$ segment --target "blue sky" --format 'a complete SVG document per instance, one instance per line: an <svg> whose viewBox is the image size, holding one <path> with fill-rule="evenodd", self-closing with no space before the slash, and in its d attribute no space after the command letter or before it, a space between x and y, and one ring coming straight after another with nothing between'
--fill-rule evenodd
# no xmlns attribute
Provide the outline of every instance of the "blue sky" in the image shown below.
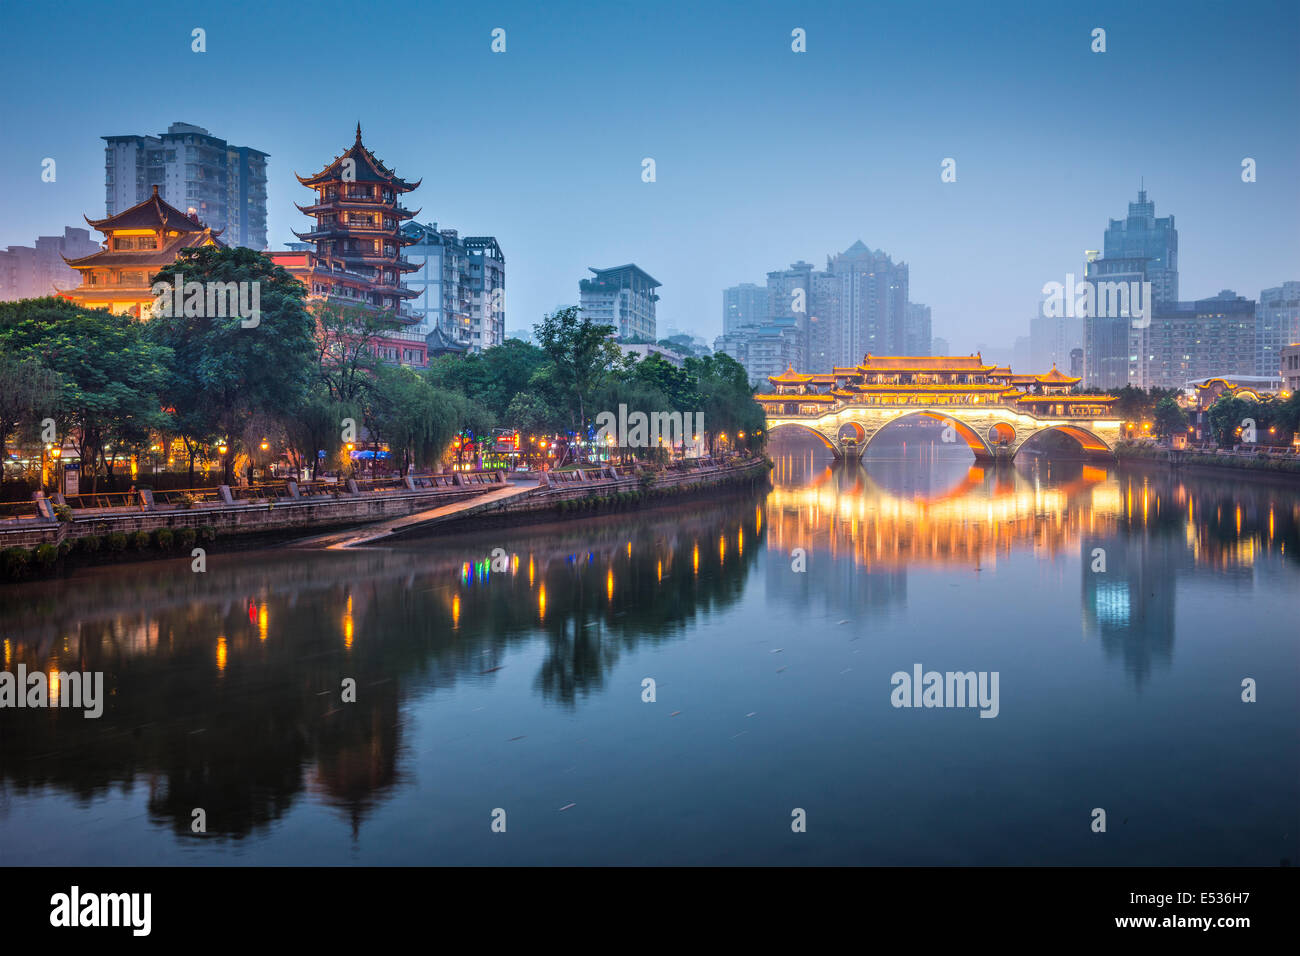
<svg viewBox="0 0 1300 956"><path fill-rule="evenodd" d="M933 307L934 329L960 351L1025 335L1044 283L1082 272L1083 250L1100 247L1107 218L1123 216L1142 176L1159 215L1177 216L1183 299L1232 288L1247 296L1300 275L1300 7L1295 2L1092 4L934 3L698 4L215 2L200 7L124 2L10 6L0 38L0 171L6 183L0 245L23 244L104 213L102 134L161 133L173 121L193 122L234 143L268 151L269 238L275 250L308 222L291 204L311 195L291 175L316 171L350 143L359 118L369 147L404 178L425 180L407 204L442 227L498 237L507 258L507 329L530 325L558 304L573 302L588 267L636 262L662 282L659 322L712 337L720 331L721 290L802 258L818 265L859 238L911 265L911 298ZM1106 28L1107 53L1090 52L1092 28ZM207 30L207 53L190 51L192 28ZM1242 158L1257 160L1258 182L1241 182ZM507 30L507 53L489 50L494 27ZM940 183L943 158L956 159L957 182ZM807 53L790 52L794 27L807 31ZM39 179L45 156L58 161L56 183ZM656 159L657 182L641 182L642 158Z"/></svg>

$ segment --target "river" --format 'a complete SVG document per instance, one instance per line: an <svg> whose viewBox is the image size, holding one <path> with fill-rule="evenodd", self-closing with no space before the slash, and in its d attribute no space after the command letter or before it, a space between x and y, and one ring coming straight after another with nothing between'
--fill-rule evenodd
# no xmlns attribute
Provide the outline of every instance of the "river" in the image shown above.
<svg viewBox="0 0 1300 956"><path fill-rule="evenodd" d="M340 553L277 549L212 554L199 574L187 558L82 570L61 579L1 587L4 670L102 672L106 698L98 720L73 709L0 709L0 864L865 864L1274 865L1294 860L1300 795L1300 488L1230 474L1206 478L1039 458L996 468L918 445L841 467L809 447L777 447L772 488L610 515L447 535ZM895 674L996 674L996 706L900 706Z"/></svg>

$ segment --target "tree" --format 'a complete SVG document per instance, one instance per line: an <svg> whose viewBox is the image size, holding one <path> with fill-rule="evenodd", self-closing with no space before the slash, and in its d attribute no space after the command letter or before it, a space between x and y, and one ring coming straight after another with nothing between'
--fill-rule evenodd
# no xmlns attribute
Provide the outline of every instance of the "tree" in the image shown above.
<svg viewBox="0 0 1300 956"><path fill-rule="evenodd" d="M1154 407L1154 422L1157 435L1162 438L1168 438L1177 433L1184 433L1187 428L1187 416L1184 410L1173 397L1167 396L1160 399Z"/></svg>
<svg viewBox="0 0 1300 956"><path fill-rule="evenodd" d="M111 478L115 455L104 454L110 444L140 445L147 440L150 431L166 425L157 397L167 378L173 355L169 347L145 338L145 325L131 316L84 309L62 298L51 297L0 304L0 343L20 356L38 358L45 367L61 375L63 383L61 411L56 417L59 435L69 435L81 459L83 474L90 474L90 492L95 492L100 471Z"/></svg>
<svg viewBox="0 0 1300 956"><path fill-rule="evenodd" d="M46 418L57 419L65 383L63 377L43 366L34 356L18 356L0 345L0 481L4 480L3 467L8 460L8 435L22 431L35 431L40 421Z"/></svg>
<svg viewBox="0 0 1300 956"><path fill-rule="evenodd" d="M469 405L460 394L433 387L423 376L408 368L385 366L378 370L376 386L366 420L376 440L387 442L392 462L398 462L403 476L412 467L426 467L436 463L461 427L469 414Z"/></svg>
<svg viewBox="0 0 1300 956"><path fill-rule="evenodd" d="M703 413L706 440L711 454L715 452L715 443L720 434L727 433L733 447L755 448L761 446L765 416L761 406L755 401L745 368L723 352L716 355L686 359L686 368L695 380L699 398L699 410Z"/></svg>
<svg viewBox="0 0 1300 956"><path fill-rule="evenodd" d="M593 393L621 363L622 353L611 337L616 331L613 326L593 323L586 317L579 317L580 308L572 305L545 317L534 329L542 349L551 360L555 382L564 392L568 400L575 431L581 440L587 432L587 410Z"/></svg>
<svg viewBox="0 0 1300 956"><path fill-rule="evenodd" d="M256 283L260 291L260 316L256 326L246 327L239 315L214 315L155 317L147 326L150 339L173 350L163 398L170 409L187 410L173 419L174 427L222 437L228 442L223 464L224 482L230 484L233 461L249 421L258 411L289 416L298 413L322 367L315 321L305 307L306 290L300 282L260 253L244 248L208 247L184 250L176 262L159 271L153 282Z"/></svg>
<svg viewBox="0 0 1300 956"><path fill-rule="evenodd" d="M320 452L325 451L325 460L334 459L344 447L342 434L345 420L361 421L363 414L360 405L335 400L324 383L318 383L295 413L285 419L286 439L300 474L309 467L312 479L319 477Z"/></svg>

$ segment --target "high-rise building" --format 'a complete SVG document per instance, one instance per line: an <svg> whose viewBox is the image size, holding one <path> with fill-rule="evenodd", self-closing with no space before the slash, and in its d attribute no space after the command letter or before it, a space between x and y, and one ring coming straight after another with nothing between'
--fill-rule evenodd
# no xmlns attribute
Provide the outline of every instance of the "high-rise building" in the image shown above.
<svg viewBox="0 0 1300 956"><path fill-rule="evenodd" d="M1214 297L1200 300L1157 305L1149 327L1144 330L1147 350L1142 387L1182 388L1189 382L1214 376L1235 375L1254 375L1256 366L1256 342L1255 337L1256 303L1225 289Z"/></svg>
<svg viewBox="0 0 1300 956"><path fill-rule="evenodd" d="M907 303L907 321L904 332L905 341L903 355L923 356L933 354L929 351L931 344L931 310L929 306L916 303Z"/></svg>
<svg viewBox="0 0 1300 956"><path fill-rule="evenodd" d="M1129 202L1127 216L1124 220L1111 219L1104 235L1103 259L1143 260L1146 280L1151 282L1154 301L1162 303L1178 301L1179 290L1178 269L1178 238L1174 217L1156 218L1154 202L1148 201L1145 189L1139 189L1137 202Z"/></svg>
<svg viewBox="0 0 1300 956"><path fill-rule="evenodd" d="M1129 202L1127 219L1111 219L1105 232L1102 257L1088 259L1084 280L1095 284L1101 282L1150 282L1150 308L1178 302L1178 238L1174 217L1156 218L1154 206L1144 188L1139 190L1137 202ZM1147 327L1129 315L1084 316L1085 386L1110 389L1131 385L1149 388Z"/></svg>
<svg viewBox="0 0 1300 956"><path fill-rule="evenodd" d="M156 186L162 199L221 233L226 244L266 250L266 153L249 147L234 146L201 127L186 123L174 123L160 135L106 135L105 162L106 213L109 218L149 198L152 188Z"/></svg>
<svg viewBox="0 0 1300 956"><path fill-rule="evenodd" d="M403 256L419 267L403 280L417 294L409 304L410 313L420 321L412 328L429 338L430 354L463 351L479 352L504 342L505 309L504 304L505 270L504 257L494 237L460 237L456 229L439 230L437 224L409 223L403 225L402 234L413 242L404 249Z"/></svg>
<svg viewBox="0 0 1300 956"><path fill-rule="evenodd" d="M1300 343L1300 281L1287 281L1280 286L1262 290L1257 304L1256 333L1256 375L1264 376L1275 375L1280 367L1281 350L1286 346Z"/></svg>
<svg viewBox="0 0 1300 956"><path fill-rule="evenodd" d="M770 322L761 327L746 327L718 337L714 344L714 353L726 353L746 369L751 386L765 381L768 377L781 374L791 367L798 369L803 365L803 345L797 328L791 323Z"/></svg>
<svg viewBox="0 0 1300 956"><path fill-rule="evenodd" d="M938 356L950 355L949 347L949 343L946 338L938 337L933 337L931 349L928 354Z"/></svg>
<svg viewBox="0 0 1300 956"><path fill-rule="evenodd" d="M723 331L725 335L739 328L765 325L770 315L768 288L752 283L743 283L723 290Z"/></svg>
<svg viewBox="0 0 1300 956"><path fill-rule="evenodd" d="M1283 390L1290 394L1300 392L1300 344L1290 344L1281 348L1279 357L1280 365L1279 372L1283 382Z"/></svg>
<svg viewBox="0 0 1300 956"><path fill-rule="evenodd" d="M594 323L614 326L620 339L652 342L656 340L655 304L660 297L653 291L662 285L634 263L621 266L607 269L590 268L595 278L579 280L581 314Z"/></svg>
<svg viewBox="0 0 1300 956"><path fill-rule="evenodd" d="M1028 366L1036 369L1049 368L1053 365L1063 368L1069 367L1069 356L1074 349L1083 347L1083 321L1077 317L1040 315L1030 320L1030 361Z"/></svg>
<svg viewBox="0 0 1300 956"><path fill-rule="evenodd" d="M907 337L909 269L906 263L894 263L887 253L870 249L859 240L842 253L828 257L827 281L818 284L826 291L828 301L817 303L821 316L830 319L832 366L851 367L859 363L866 354L896 355L907 354Z"/></svg>
<svg viewBox="0 0 1300 956"><path fill-rule="evenodd" d="M91 239L89 230L65 226L63 236L38 236L33 246L11 246L0 252L0 302L54 295L58 290L72 288L81 280L78 272L66 263L64 259L79 259L100 251L99 243Z"/></svg>

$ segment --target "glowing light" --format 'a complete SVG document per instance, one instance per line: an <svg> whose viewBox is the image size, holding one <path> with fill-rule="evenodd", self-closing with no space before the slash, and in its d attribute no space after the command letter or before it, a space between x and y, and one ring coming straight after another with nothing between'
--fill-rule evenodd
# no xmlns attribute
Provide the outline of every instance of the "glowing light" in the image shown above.
<svg viewBox="0 0 1300 956"><path fill-rule="evenodd" d="M743 526L738 528L738 554L743 555L743 545L744 543Z"/></svg>
<svg viewBox="0 0 1300 956"><path fill-rule="evenodd" d="M266 641L268 634L268 621L269 621L267 604L263 603L259 608L258 619L259 640Z"/></svg>
<svg viewBox="0 0 1300 956"><path fill-rule="evenodd" d="M699 564L699 551L698 544L695 544L693 548L693 573L698 574Z"/></svg>
<svg viewBox="0 0 1300 956"><path fill-rule="evenodd" d="M725 561L726 547L726 543L725 536L720 535L719 542L719 554L720 562Z"/></svg>
<svg viewBox="0 0 1300 956"><path fill-rule="evenodd" d="M460 598L458 593L453 595L452 608L453 629L458 628L460 613Z"/></svg>
<svg viewBox="0 0 1300 956"><path fill-rule="evenodd" d="M543 584L539 588L538 601L539 620L544 620L546 609L546 592L545 585Z"/></svg>
<svg viewBox="0 0 1300 956"><path fill-rule="evenodd" d="M219 636L217 642L216 657L216 661L219 672L223 672L226 669L228 656L227 641L224 636Z"/></svg>
<svg viewBox="0 0 1300 956"><path fill-rule="evenodd" d="M56 665L52 664L48 672L48 702L52 707L59 699L60 695L61 681L59 676L59 672Z"/></svg>
<svg viewBox="0 0 1300 956"><path fill-rule="evenodd" d="M534 562L531 554L530 554L528 566L528 578L530 590L534 582Z"/></svg>
<svg viewBox="0 0 1300 956"><path fill-rule="evenodd" d="M663 573L663 563L661 559L657 563L657 581L661 582ZM7 667L8 653L8 641L5 642L6 648L6 665Z"/></svg>
<svg viewBox="0 0 1300 956"><path fill-rule="evenodd" d="M614 575L613 575L612 567L607 571L606 587L608 600L612 601L614 589Z"/></svg>

